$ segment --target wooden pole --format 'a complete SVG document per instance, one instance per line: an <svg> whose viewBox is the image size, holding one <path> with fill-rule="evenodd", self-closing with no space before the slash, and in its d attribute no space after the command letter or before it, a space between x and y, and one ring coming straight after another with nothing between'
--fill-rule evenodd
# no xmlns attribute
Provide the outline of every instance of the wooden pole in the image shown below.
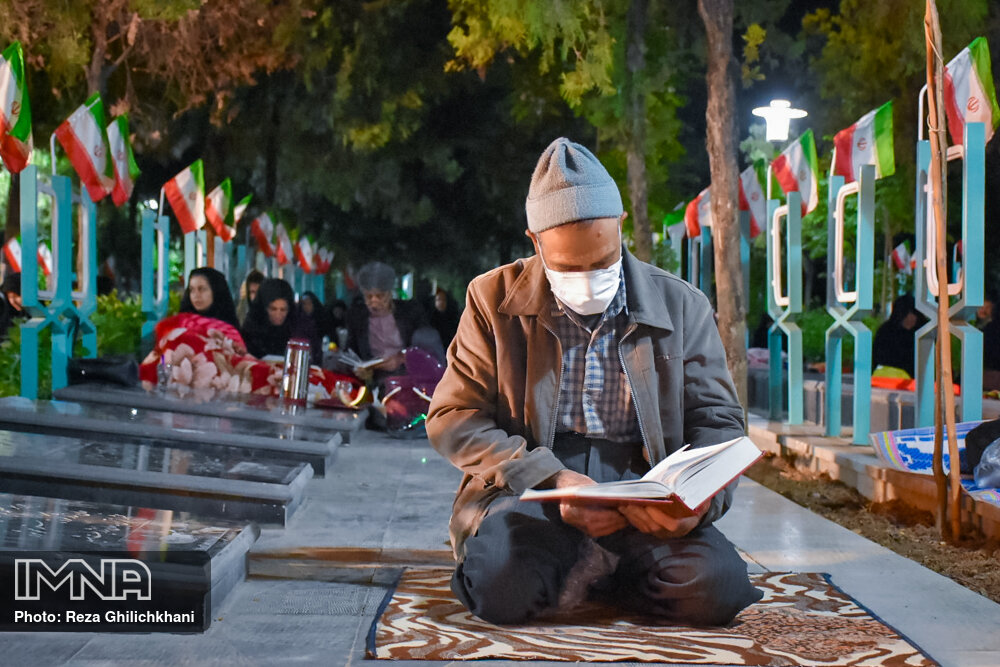
<svg viewBox="0 0 1000 667"><path fill-rule="evenodd" d="M946 150L945 115L943 100L943 77L942 38L935 0L926 0L925 31L927 62L928 120L931 155L929 182L932 188L932 206L935 219L936 255L935 259L938 282L938 307L937 356L939 360L936 393L944 399L943 416L947 429L949 458L948 509L951 539L958 540L961 535L960 494L961 490L958 451L955 422L955 399L952 375L947 262L946 254L947 224L944 202L946 195L946 182L944 168ZM938 398L935 419L935 466L939 465L939 455L943 449L942 417Z"/></svg>
<svg viewBox="0 0 1000 667"><path fill-rule="evenodd" d="M206 267L215 268L215 249L216 235L213 227L210 224L205 226L206 232Z"/></svg>

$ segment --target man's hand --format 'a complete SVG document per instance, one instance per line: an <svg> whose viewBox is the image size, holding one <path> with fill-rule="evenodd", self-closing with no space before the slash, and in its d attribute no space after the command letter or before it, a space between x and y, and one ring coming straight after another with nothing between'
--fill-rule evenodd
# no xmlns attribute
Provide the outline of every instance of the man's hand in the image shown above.
<svg viewBox="0 0 1000 667"><path fill-rule="evenodd" d="M568 499L560 502L560 512L562 520L578 529L590 537L595 538L606 536L628 526L626 518L614 507L610 508L590 505L578 500ZM588 476L566 469L561 471L554 476L554 487L558 489L573 486L593 485L597 483Z"/></svg>
<svg viewBox="0 0 1000 667"><path fill-rule="evenodd" d="M710 500L702 504L692 513L678 503L661 506L633 504L619 506L618 509L631 525L640 531L664 539L680 537L686 535L696 528L700 521L709 508Z"/></svg>

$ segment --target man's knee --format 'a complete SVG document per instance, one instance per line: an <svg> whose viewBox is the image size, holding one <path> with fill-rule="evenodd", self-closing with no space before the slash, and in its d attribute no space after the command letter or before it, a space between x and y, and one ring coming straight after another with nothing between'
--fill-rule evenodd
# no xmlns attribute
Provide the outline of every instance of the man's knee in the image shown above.
<svg viewBox="0 0 1000 667"><path fill-rule="evenodd" d="M500 567L490 559L473 558L467 558L457 566L452 581L452 590L475 616L494 624L517 624L529 621L551 605L557 597L557 591L551 576L547 576L536 567L517 565L510 563Z"/></svg>

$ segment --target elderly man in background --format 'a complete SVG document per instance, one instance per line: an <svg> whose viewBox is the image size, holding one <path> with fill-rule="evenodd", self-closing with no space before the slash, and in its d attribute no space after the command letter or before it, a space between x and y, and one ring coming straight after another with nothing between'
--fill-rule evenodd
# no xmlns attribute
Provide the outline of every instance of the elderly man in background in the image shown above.
<svg viewBox="0 0 1000 667"><path fill-rule="evenodd" d="M560 138L544 150L532 177L526 204L528 231L536 255L493 270L472 281L456 338L449 350L448 368L435 393L426 427L432 446L465 473L456 496L450 526L457 564L451 585L455 595L476 615L493 623L523 623L549 611L570 608L590 594L680 623L722 625L762 595L749 582L746 566L731 543L712 524L731 506L735 482L693 513L647 506L593 506L573 500L550 504L519 502L518 496L528 488L552 488L636 478L686 443L698 448L744 435L743 411L737 399L709 302L703 294L677 277L636 259L621 243L621 225L625 216L618 188L602 164L585 147Z"/></svg>

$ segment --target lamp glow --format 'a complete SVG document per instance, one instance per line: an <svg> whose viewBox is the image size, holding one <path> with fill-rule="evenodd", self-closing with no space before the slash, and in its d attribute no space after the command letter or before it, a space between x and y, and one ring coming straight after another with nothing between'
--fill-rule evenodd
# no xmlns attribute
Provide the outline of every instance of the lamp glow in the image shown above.
<svg viewBox="0 0 1000 667"><path fill-rule="evenodd" d="M786 100L772 100L768 107L757 107L751 111L756 116L764 118L766 125L766 141L786 141L788 137L790 120L804 117L808 114L805 110L791 108L790 102Z"/></svg>

